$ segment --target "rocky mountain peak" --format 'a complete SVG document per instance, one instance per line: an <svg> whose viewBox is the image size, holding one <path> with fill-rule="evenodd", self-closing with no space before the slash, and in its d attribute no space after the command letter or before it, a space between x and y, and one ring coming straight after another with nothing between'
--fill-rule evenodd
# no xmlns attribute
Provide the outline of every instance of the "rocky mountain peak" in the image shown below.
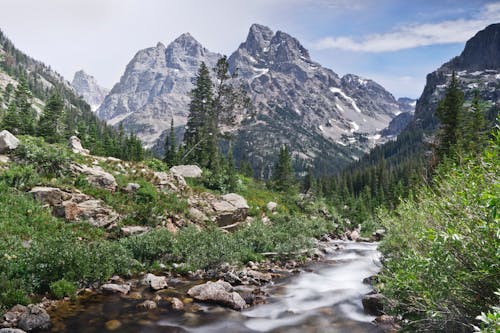
<svg viewBox="0 0 500 333"><path fill-rule="evenodd" d="M94 77L88 74L82 70L78 70L74 75L71 85L78 95L82 96L85 101L90 105L92 110L95 111L100 105L109 91L108 89L104 88L99 85Z"/></svg>
<svg viewBox="0 0 500 333"><path fill-rule="evenodd" d="M309 51L303 47L297 39L293 37L288 34L281 31L277 31L270 42L270 48L274 53L273 55L276 60L282 62L293 61L299 59L306 60L310 61Z"/></svg>
<svg viewBox="0 0 500 333"><path fill-rule="evenodd" d="M265 26L257 24L253 24L250 28L246 41L239 47L246 49L249 53L254 54L258 54L266 50L274 34L274 32L269 28Z"/></svg>
<svg viewBox="0 0 500 333"><path fill-rule="evenodd" d="M188 33L184 33L177 38L171 43L170 43L166 49L166 62L167 66L173 68L181 70L185 65L192 66L199 66L199 59L203 58L210 52L199 43L192 35Z"/></svg>
<svg viewBox="0 0 500 333"><path fill-rule="evenodd" d="M468 40L462 53L444 66L445 67L451 67L456 70L489 70L500 69L500 23L488 25L485 29L478 32L475 36Z"/></svg>

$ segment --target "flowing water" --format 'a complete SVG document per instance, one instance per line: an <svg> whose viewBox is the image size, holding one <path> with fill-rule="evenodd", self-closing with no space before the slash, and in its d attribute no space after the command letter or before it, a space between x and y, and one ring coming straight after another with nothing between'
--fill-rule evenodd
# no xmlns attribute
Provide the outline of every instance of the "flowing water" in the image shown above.
<svg viewBox="0 0 500 333"><path fill-rule="evenodd" d="M363 283L363 279L379 272L379 254L376 243L362 243L335 241L330 244L341 248L328 255L325 261L310 264L305 271L278 282L269 289L271 296L267 299L268 303L240 312L233 311L219 306L199 304L196 312L175 312L159 304L159 311L141 312L134 306L141 301L125 300L117 296L94 299L87 304L75 315L62 321L60 327L55 326L53 331L79 333L96 333L105 331L104 323L112 319L118 319L122 325L113 332L133 333L188 332L210 333L271 332L303 333L322 332L354 333L361 332L377 332L381 331L370 322L375 318L364 313L361 301L363 295L371 291L371 286ZM176 286L177 291L168 291L173 297L184 292L186 287L180 283Z"/></svg>

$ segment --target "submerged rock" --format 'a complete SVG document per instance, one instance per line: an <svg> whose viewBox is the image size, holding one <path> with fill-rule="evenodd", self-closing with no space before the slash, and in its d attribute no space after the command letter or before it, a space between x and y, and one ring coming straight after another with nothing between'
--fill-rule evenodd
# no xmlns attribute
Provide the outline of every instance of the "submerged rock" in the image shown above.
<svg viewBox="0 0 500 333"><path fill-rule="evenodd" d="M154 290L160 290L166 288L167 288L167 278L164 276L157 276L153 274L149 273L143 278L142 283L147 286Z"/></svg>
<svg viewBox="0 0 500 333"><path fill-rule="evenodd" d="M362 300L363 307L366 313L372 315L378 316L383 314L383 301L384 297L382 294L373 292L364 296Z"/></svg>
<svg viewBox="0 0 500 333"><path fill-rule="evenodd" d="M110 284L105 284L101 286L101 290L104 292L109 293L120 293L124 295L128 294L130 290L130 286L125 284L122 285L109 283Z"/></svg>
<svg viewBox="0 0 500 333"><path fill-rule="evenodd" d="M215 282L208 281L207 283L195 286L188 290L188 295L192 297L197 300L202 301L211 302L229 307L236 310L241 310L246 307L246 303L244 299L236 292L232 291L233 289L229 283L219 280Z"/></svg>
<svg viewBox="0 0 500 333"><path fill-rule="evenodd" d="M174 298L171 299L171 304L173 309L176 310L180 311L184 310L184 303L179 299L174 297Z"/></svg>
<svg viewBox="0 0 500 333"><path fill-rule="evenodd" d="M144 310L153 310L157 308L157 304L153 301L149 300L147 300L143 302L138 304L137 307L138 308Z"/></svg>
<svg viewBox="0 0 500 333"><path fill-rule="evenodd" d="M106 329L112 331L116 330L122 326L122 323L118 320L110 320L105 323L105 325Z"/></svg>
<svg viewBox="0 0 500 333"><path fill-rule="evenodd" d="M0 333L26 333L26 332L20 329L10 328L2 328L1 330L0 328Z"/></svg>

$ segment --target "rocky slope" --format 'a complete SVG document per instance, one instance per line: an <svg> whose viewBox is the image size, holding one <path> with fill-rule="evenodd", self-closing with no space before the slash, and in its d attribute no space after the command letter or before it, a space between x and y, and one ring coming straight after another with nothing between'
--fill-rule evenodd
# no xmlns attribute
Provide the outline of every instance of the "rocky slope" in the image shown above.
<svg viewBox="0 0 500 333"><path fill-rule="evenodd" d="M127 66L125 71L119 82L114 86L97 111L98 116L113 125L121 122L127 130L132 131L139 136L147 147L151 147L165 129L169 128L172 116L176 125L182 125L186 123L188 114L189 92L192 88L192 80L203 60L210 67L214 66L220 55L209 51L193 38L190 34L186 33L179 37L166 47L160 42L156 46L139 51Z"/></svg>
<svg viewBox="0 0 500 333"><path fill-rule="evenodd" d="M442 65L439 69L427 75L427 81L423 92L416 106L415 115L415 119L412 123L413 128L419 127L425 130L432 130L436 128L438 124L435 114L438 101L444 97L445 89L451 78L453 72L455 72L460 83L460 87L465 93L466 100L471 100L475 90L479 91L481 99L489 103L489 108L498 110L500 103L500 24L492 24L479 32L467 42L463 51L459 56Z"/></svg>
<svg viewBox="0 0 500 333"><path fill-rule="evenodd" d="M94 77L86 73L82 70L75 72L71 85L77 94L83 98L91 107L92 111L96 111L103 101L105 97L109 92L109 89L104 88L99 85Z"/></svg>
<svg viewBox="0 0 500 333"><path fill-rule="evenodd" d="M269 174L276 151L282 143L290 145L294 154L300 161L298 165L313 164L318 171L330 172L357 158L369 148L383 141L379 133L398 114L405 110L391 94L375 82L351 74L340 77L332 71L311 60L309 53L298 40L281 31L275 32L266 27L254 24L250 29L247 39L229 58L232 72L238 69L239 77L246 84L256 110L255 116L244 120L238 127L233 144L236 159L248 158L255 169L264 177ZM162 151L162 132L169 127L172 116L177 126L185 125L188 113L189 92L192 88L192 80L202 60L212 67L220 55L208 51L188 34L184 34L166 47L160 43L155 47L139 51L127 67L119 83L115 85L96 113L113 126L121 122L125 128L136 133L148 147L155 145L155 151Z"/></svg>

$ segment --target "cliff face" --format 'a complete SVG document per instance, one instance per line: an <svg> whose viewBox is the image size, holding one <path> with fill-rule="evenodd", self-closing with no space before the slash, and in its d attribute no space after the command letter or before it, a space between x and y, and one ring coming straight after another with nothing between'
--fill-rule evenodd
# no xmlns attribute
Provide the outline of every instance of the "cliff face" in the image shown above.
<svg viewBox="0 0 500 333"><path fill-rule="evenodd" d="M74 77L71 83L71 85L78 95L82 96L82 97L91 107L92 111L96 111L99 107L103 101L105 97L109 92L109 90L100 86L94 77L86 73L82 69L74 74Z"/></svg>

